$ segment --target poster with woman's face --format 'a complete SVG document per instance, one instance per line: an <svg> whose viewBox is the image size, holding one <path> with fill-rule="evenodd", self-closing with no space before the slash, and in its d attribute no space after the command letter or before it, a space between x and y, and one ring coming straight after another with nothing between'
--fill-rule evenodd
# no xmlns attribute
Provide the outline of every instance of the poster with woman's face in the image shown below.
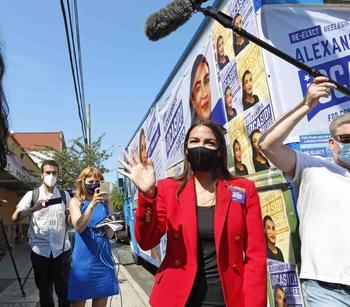
<svg viewBox="0 0 350 307"><path fill-rule="evenodd" d="M193 60L188 73L184 81L189 85L188 102L191 112L192 122L196 119L210 119L214 122L221 125L225 125L226 121L226 116L220 91L218 82L216 65L214 55L211 39L209 39L207 43L196 55Z"/></svg>
<svg viewBox="0 0 350 307"><path fill-rule="evenodd" d="M225 110L228 122L229 122L233 119L239 114L243 113L242 99L242 95L241 88L238 75L237 66L235 60L233 60L228 63L224 69L220 71L219 76L220 80L219 82L221 86L222 95L225 107Z"/></svg>
<svg viewBox="0 0 350 307"><path fill-rule="evenodd" d="M217 64L218 71L221 71L234 57L233 47L232 42L232 31L224 27L218 22L214 22L212 28L212 36L214 52L214 56ZM227 13L225 10L222 12Z"/></svg>
<svg viewBox="0 0 350 307"><path fill-rule="evenodd" d="M251 145L246 133L244 117L243 117L242 113L229 122L229 132L230 152L232 152L233 160L233 169L230 169L230 172L236 175L240 176L244 176L255 172L254 167L252 163Z"/></svg>
<svg viewBox="0 0 350 307"><path fill-rule="evenodd" d="M227 11L229 15L233 18L233 25L238 28L242 28L248 32L256 36L257 34L257 26L255 18L255 12L253 6L253 2L250 0L236 1L234 0L229 3L227 7ZM234 32L233 31L233 36L232 43L234 52L236 57L240 56L241 52L251 43L247 39Z"/></svg>

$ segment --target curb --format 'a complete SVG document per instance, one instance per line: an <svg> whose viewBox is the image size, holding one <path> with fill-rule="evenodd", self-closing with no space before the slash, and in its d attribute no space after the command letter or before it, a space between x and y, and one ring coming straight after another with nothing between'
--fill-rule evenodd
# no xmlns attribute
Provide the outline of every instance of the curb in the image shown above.
<svg viewBox="0 0 350 307"><path fill-rule="evenodd" d="M129 272L125 269L123 265L119 263L117 257L116 257L113 252L112 254L117 267L118 265L119 267L119 274L123 275L123 276L133 289L136 294L144 305L145 306L150 306L149 303L149 298L148 296L135 280L133 278ZM118 269L116 266L116 272Z"/></svg>

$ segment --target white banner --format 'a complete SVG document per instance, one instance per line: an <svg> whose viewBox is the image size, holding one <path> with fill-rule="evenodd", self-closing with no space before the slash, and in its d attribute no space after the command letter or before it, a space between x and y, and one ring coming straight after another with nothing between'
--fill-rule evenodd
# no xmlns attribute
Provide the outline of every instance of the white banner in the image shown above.
<svg viewBox="0 0 350 307"><path fill-rule="evenodd" d="M261 24L260 32L262 37L276 47L305 64L317 70L349 88L350 56L350 5L324 5L320 6L292 5L284 5L282 6L263 6L260 12ZM265 50L264 53L267 73L270 75L269 86L274 108L277 117L293 107L302 100L312 79L308 74ZM331 120L337 116L350 111L350 98L335 90L329 98L322 98L319 103L294 130L288 141L298 141L298 136L306 132L327 130Z"/></svg>

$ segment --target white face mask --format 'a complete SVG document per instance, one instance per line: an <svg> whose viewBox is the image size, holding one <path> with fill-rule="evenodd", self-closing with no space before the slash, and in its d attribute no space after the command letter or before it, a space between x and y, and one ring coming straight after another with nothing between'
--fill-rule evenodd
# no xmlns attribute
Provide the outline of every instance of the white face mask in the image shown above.
<svg viewBox="0 0 350 307"><path fill-rule="evenodd" d="M57 181L57 177L52 174L44 176L44 182L47 186L51 188L54 187Z"/></svg>

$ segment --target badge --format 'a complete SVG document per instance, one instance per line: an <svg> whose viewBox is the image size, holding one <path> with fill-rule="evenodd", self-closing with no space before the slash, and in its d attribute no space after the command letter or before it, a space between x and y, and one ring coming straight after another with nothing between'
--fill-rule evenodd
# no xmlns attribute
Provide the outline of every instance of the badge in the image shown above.
<svg viewBox="0 0 350 307"><path fill-rule="evenodd" d="M243 205L245 204L245 195L246 197L245 189L239 187L235 187L231 186L229 187L228 187L232 194L231 199L236 202L238 202Z"/></svg>

